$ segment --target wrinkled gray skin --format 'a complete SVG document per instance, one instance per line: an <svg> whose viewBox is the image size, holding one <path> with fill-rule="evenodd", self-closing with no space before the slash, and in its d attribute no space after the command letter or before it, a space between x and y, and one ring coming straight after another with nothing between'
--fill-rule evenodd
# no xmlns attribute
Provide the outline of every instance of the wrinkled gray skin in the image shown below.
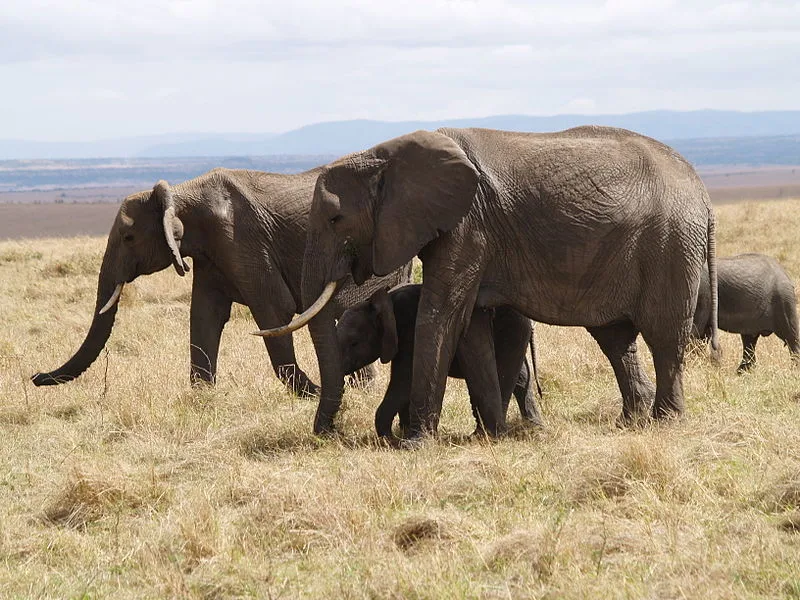
<svg viewBox="0 0 800 600"><path fill-rule="evenodd" d="M409 424L409 399L412 374L416 319L422 286L417 283L398 287L389 292L381 289L369 299L345 311L335 326L344 372L349 374L379 359L384 363L391 362L390 382L375 417L376 430L379 436L391 438L393 419L399 415L401 429L406 430ZM533 344L533 329L530 321L512 309L498 307L492 320L493 338L504 412L506 412L512 391L517 401L523 419L537 425L541 425L541 418L533 390L534 381L525 354L529 343ZM448 374L452 378L466 379L469 390L471 383L470 374L461 368L458 348ZM473 411L480 432L481 426L474 402Z"/></svg>
<svg viewBox="0 0 800 600"><path fill-rule="evenodd" d="M286 322L301 306L301 271L310 208L315 183L321 168L298 174L288 175L242 170L217 169L173 187L161 181L152 190L138 193L125 198L112 226L100 270L94 316L86 338L72 358L56 370L32 376L35 385L51 385L71 381L83 373L97 357L110 336L118 306L98 315L118 284L131 282L139 276L153 273L173 265L180 276L189 270L182 257L193 258L193 274L190 321L191 382L214 382L220 338L234 301L249 307L259 327L271 327ZM292 337L264 340L276 375L297 393L313 394L319 390L297 364ZM376 287L408 281L408 267L396 272L361 289L348 282L331 307L334 314L368 297Z"/></svg>
<svg viewBox="0 0 800 600"><path fill-rule="evenodd" d="M779 263L774 258L753 253L718 259L719 329L741 335L743 346L743 357L737 371L741 373L753 367L756 361L755 351L758 338L775 333L788 347L794 361L800 360L800 329L798 325L797 300L793 283ZM708 274L703 270L693 325L693 336L706 339L709 333L707 327L711 305L711 299L708 285Z"/></svg>
<svg viewBox="0 0 800 600"><path fill-rule="evenodd" d="M711 268L713 297L716 293L714 217L706 190L692 167L670 147L620 128L582 127L555 133L536 134L477 129L441 129L435 132L417 131L329 164L319 177L313 201L303 272L303 303L309 307L329 282L341 282L351 273L357 285L373 274L387 274L416 255L423 261L424 279L416 324L409 429L412 438L436 432L447 374L458 343L466 360L461 365L476 381L471 393L487 431L499 434L505 427L489 313L472 309L508 305L536 322L587 327L612 364L623 398L622 422L679 415L684 409L682 375L685 346L689 337L700 275L708 258ZM330 431L341 402L343 372L336 340L333 311L323 309L308 323L321 368L322 392L314 426L316 432ZM635 342L639 332L652 349L656 375L655 389L640 365ZM712 346L717 348L716 315L712 310Z"/></svg>

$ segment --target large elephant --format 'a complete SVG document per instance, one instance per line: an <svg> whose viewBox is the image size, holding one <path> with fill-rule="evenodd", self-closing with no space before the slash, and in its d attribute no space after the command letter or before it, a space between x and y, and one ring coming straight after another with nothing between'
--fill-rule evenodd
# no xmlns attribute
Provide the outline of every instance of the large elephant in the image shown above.
<svg viewBox="0 0 800 600"><path fill-rule="evenodd" d="M718 259L719 329L740 334L743 346L743 356L737 372L741 373L752 368L756 362L755 350L760 335L765 337L774 333L786 344L794 362L800 361L800 329L794 284L777 260L761 254L751 253ZM707 272L703 270L694 318L693 335L700 338L708 337L707 326L711 303Z"/></svg>
<svg viewBox="0 0 800 600"><path fill-rule="evenodd" d="M301 273L311 202L320 167L300 174L287 175L244 170L217 169L173 187L160 180L152 190L133 194L123 201L111 229L100 270L94 316L86 338L72 358L56 370L32 376L35 385L52 385L76 379L97 357L110 336L117 310L117 301L124 285L143 275L154 273L172 265L181 277L190 269L183 257L192 257L193 273L190 317L191 382L214 382L220 338L234 301L248 306L259 327L271 327L286 322L301 306ZM319 389L298 366L291 337L264 340L276 375L297 393L315 394ZM406 265L362 289L347 282L336 300L334 314L366 298L378 287L407 281L410 268Z"/></svg>
<svg viewBox="0 0 800 600"><path fill-rule="evenodd" d="M382 437L391 437L394 418L398 415L402 430L409 429L409 395L413 369L414 331L422 285L417 284L400 285L389 292L381 288L368 299L346 310L337 321L336 331L344 372L350 374L380 359L384 363L391 362L391 374L389 384L375 415L376 433ZM533 391L534 384L541 397L538 379L533 325L531 321L508 307L498 307L492 320L493 340L497 361L497 368L504 411L506 412L512 393L516 399L522 419L540 426L542 421ZM468 390L471 386L470 373L461 367L458 350L448 373L449 377L466 379ZM524 355L529 345L531 350L532 369ZM482 427L473 402L473 411L479 431Z"/></svg>
<svg viewBox="0 0 800 600"><path fill-rule="evenodd" d="M319 177L314 195L303 269L303 299L310 309L291 324L266 335L285 333L308 322L321 368L322 392L315 422L315 431L331 430L342 396L342 369L336 343L333 313L324 303L350 274L358 285L374 274L387 274L417 254L423 262L424 278L416 325L410 422L412 437L436 432L448 369L459 341L472 348L470 365L461 365L484 382L478 406L487 430L502 432L504 421L493 349L490 320L473 307L511 306L533 320L558 325L587 327L613 366L623 399L622 421L680 414L684 409L682 377L684 355L701 274L708 259L710 267L712 347L717 349L716 300L715 221L706 189L690 164L672 149L652 139L621 129L587 126L554 133L521 133L479 129L444 129L407 134L330 164ZM635 344L639 332L652 350L656 374L655 389L641 367Z"/></svg>

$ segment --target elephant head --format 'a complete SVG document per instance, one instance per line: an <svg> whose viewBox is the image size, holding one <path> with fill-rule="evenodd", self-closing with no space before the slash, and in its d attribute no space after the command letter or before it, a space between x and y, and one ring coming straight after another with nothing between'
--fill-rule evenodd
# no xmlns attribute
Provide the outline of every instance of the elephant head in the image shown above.
<svg viewBox="0 0 800 600"><path fill-rule="evenodd" d="M417 131L344 158L328 166L318 178L312 204L303 268L302 291L304 304L308 309L287 326L259 334L280 335L296 330L308 323L320 366L322 393L314 427L316 432L330 430L341 401L344 376L335 331L335 311L329 302L337 287L349 273L359 286L372 275L386 275L405 264L442 233L453 229L471 209L478 185L478 172L460 147L450 138L440 133Z"/></svg>
<svg viewBox="0 0 800 600"><path fill-rule="evenodd" d="M336 334L342 360L342 366L345 373L350 374L379 359L385 364L393 359L398 350L398 334L393 305L385 287L381 288L368 299L343 312L336 325Z"/></svg>
<svg viewBox="0 0 800 600"><path fill-rule="evenodd" d="M151 191L134 194L124 200L111 228L99 275L94 316L87 335L77 352L62 366L52 372L35 374L32 379L36 386L54 385L70 381L81 375L96 359L108 340L114 323L118 301L124 285L140 275L157 272L172 264L179 275L183 276L190 268L180 255L180 247L184 232L183 222L176 216L175 202L170 186L164 181L159 181Z"/></svg>

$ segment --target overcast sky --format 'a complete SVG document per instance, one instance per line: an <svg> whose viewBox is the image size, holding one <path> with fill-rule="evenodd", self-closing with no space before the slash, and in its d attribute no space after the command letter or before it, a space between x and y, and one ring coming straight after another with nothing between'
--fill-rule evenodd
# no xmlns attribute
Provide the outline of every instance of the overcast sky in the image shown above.
<svg viewBox="0 0 800 600"><path fill-rule="evenodd" d="M277 132L320 121L360 118L391 120L432 119L500 114L617 113L655 109L800 109L800 1L718 2L698 0L613 0L605 2L486 0L224 0L67 0L2 0L0 8L0 138L73 141L170 132Z"/></svg>

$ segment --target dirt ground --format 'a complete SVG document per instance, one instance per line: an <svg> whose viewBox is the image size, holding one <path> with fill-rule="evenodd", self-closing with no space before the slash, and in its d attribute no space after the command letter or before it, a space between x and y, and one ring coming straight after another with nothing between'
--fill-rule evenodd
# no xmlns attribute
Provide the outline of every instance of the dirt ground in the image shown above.
<svg viewBox="0 0 800 600"><path fill-rule="evenodd" d="M51 237L70 237L82 235L98 236L107 234L119 207L118 203L97 203L93 204L0 204L0 240Z"/></svg>
<svg viewBox="0 0 800 600"><path fill-rule="evenodd" d="M120 201L126 196L138 190L127 187L121 188L103 188L16 192L0 192L0 240L49 237L65 237L83 235L105 235L109 230ZM800 166L776 167L723 167L707 168L699 171L708 188L715 206L744 200L768 200L800 197Z"/></svg>

